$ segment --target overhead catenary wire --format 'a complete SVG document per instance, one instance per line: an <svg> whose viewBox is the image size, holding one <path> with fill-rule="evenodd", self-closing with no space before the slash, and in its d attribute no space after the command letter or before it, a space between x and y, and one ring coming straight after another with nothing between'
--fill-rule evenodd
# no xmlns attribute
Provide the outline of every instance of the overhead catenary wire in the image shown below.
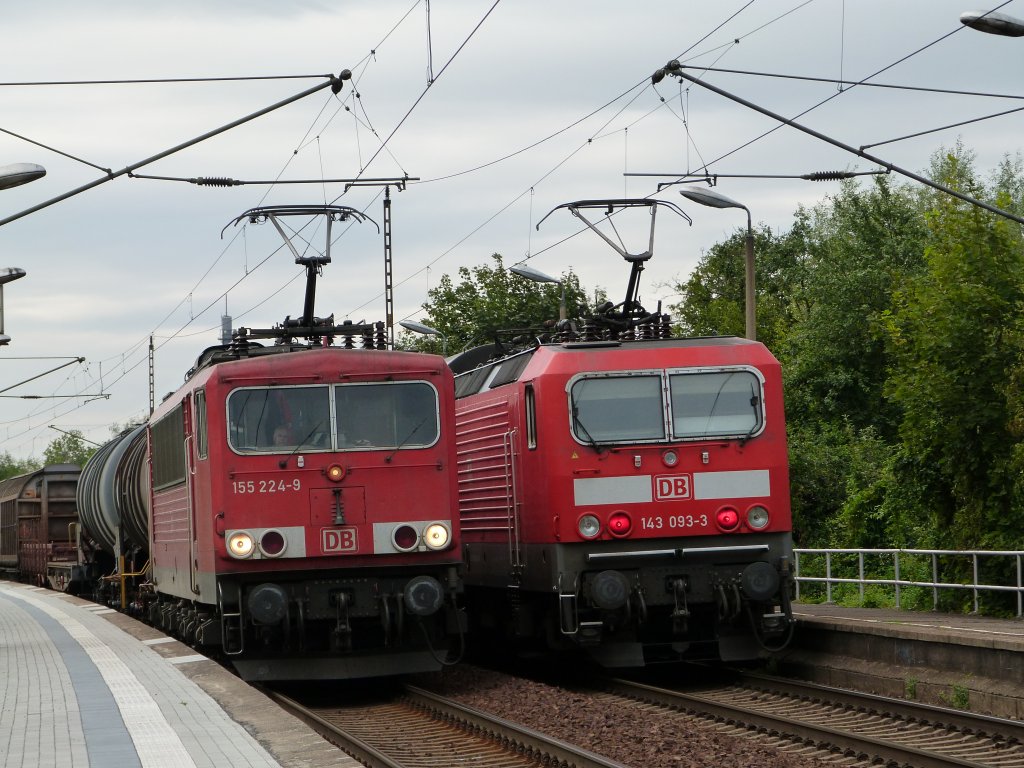
<svg viewBox="0 0 1024 768"><path fill-rule="evenodd" d="M225 125L120 169L100 178L17 213L0 219L0 227L105 183L121 176L129 174L138 168L143 167L234 128L329 87L340 89L342 82L350 77L350 72L346 70L339 76L328 75L324 82Z"/></svg>
<svg viewBox="0 0 1024 768"><path fill-rule="evenodd" d="M789 119L794 121L829 102L839 96L847 93L855 87L865 85L868 81L936 45L940 42L962 31L964 27L962 25L905 55L858 81L852 83L850 88L835 93L811 106ZM782 122L778 125L713 160L712 164L734 154L780 129L785 123L786 118L782 118ZM706 87L701 79L689 76L683 78L692 83ZM1012 0L1006 0L998 9L1009 3ZM690 69L690 65L680 65Z"/></svg>
<svg viewBox="0 0 1024 768"><path fill-rule="evenodd" d="M781 125L787 125L839 148L868 160L892 171L956 198L1018 223L1024 224L1024 218L1015 214L929 179L912 171L903 168L799 123L792 119L786 118L770 110L710 84L682 71L683 67L677 63L674 74L744 106L779 121Z"/></svg>
<svg viewBox="0 0 1024 768"><path fill-rule="evenodd" d="M447 177L439 177L436 179L430 179L426 181L422 182L423 183L427 183L430 181L436 181ZM490 222L493 218L493 217L488 219L488 220L485 224ZM503 212L508 208L503 208L499 213ZM437 264L436 260L431 262L433 264ZM544 250L549 250L549 248L545 248ZM369 161L366 165L370 165ZM539 251L540 254L544 251ZM429 266L426 268L429 269ZM460 241L460 245L462 241ZM286 183L288 182L283 182Z"/></svg>
<svg viewBox="0 0 1024 768"><path fill-rule="evenodd" d="M442 67L441 73L438 73L437 77L439 77L442 72L446 69L455 58L458 54L465 46L473 36L482 24L484 19L496 8L500 0L496 0L494 4L486 13L470 34L452 57L445 64L443 69ZM417 0L401 17L398 21L384 37L377 46L378 47L386 41L402 23L404 19L406 19L419 3L419 0ZM147 164L149 162L153 162L164 157L167 157L172 151L167 152L143 162L130 167L129 169L125 169L124 173L142 166L143 164ZM53 201L49 201L45 204L18 215L14 217L9 217L9 220L13 220L18 217L26 215L40 209L46 205L51 205L55 202L58 202L58 199ZM122 376L118 377L114 382L111 382L111 384L115 384L122 379L131 371L138 367L141 363L142 360L139 360L135 365L126 370L122 370ZM375 49L371 49L370 53L358 62L356 66L357 67L361 66L362 64L376 54L376 47ZM259 264L251 270L247 269L246 274L243 279L243 280L253 273L255 270L257 268L269 258L269 256L265 259ZM81 192L95 184L87 185L78 189L74 190L72 194L78 194L80 190ZM238 285L238 281L237 283L233 285L218 298L218 299L226 297L227 293L232 289ZM184 328L185 328L193 322L195 318L189 318L189 322L184 325L181 330L179 328L178 334ZM407 113L406 118L408 118L410 114L412 114L413 109L415 109L416 104L414 104L413 108ZM104 178L95 183L102 183L103 181L110 180L109 178ZM375 158L380 154L380 149L371 159L371 161ZM7 222L7 220L0 220L0 226ZM177 333L167 339L169 340L177 337ZM419 99L418 98L416 103L419 103L420 100L422 100L423 95L422 93ZM176 152L179 148L183 148L183 146L179 146L174 148ZM180 306L183 301L187 300L187 296L186 299L182 299L182 302L181 302L177 305ZM200 315L209 309L207 306ZM361 108L364 110L364 114L366 117L366 112L365 108ZM385 148L385 144L383 142L381 148ZM283 285L279 290L280 292L284 287ZM284 105L285 102L281 102L280 105ZM281 249L275 249L274 253ZM293 281L289 281L286 285L288 285ZM394 136L394 131L392 131L391 135ZM388 154L391 155L390 150L388 150ZM353 93L357 91L353 88ZM350 71L346 71L350 75ZM376 131L373 131L375 135L376 135ZM137 344L134 348L138 348ZM367 116L368 121L370 116ZM288 161L291 162L291 157ZM206 272L209 273L209 268ZM143 340L140 344L145 342ZM325 76L328 77L334 77L332 76ZM70 412L64 412L69 414ZM353 82L353 87L355 84ZM211 133L207 135L212 135ZM189 291L189 296L191 293ZM233 125L230 127L234 127ZM393 154L391 157L393 158ZM167 343L166 341L163 343ZM433 79L436 80L436 78ZM361 100L360 103L361 106ZM226 129L221 130L227 130ZM65 197L71 197L70 196ZM265 200L265 194L264 197ZM163 344L160 345L163 346Z"/></svg>

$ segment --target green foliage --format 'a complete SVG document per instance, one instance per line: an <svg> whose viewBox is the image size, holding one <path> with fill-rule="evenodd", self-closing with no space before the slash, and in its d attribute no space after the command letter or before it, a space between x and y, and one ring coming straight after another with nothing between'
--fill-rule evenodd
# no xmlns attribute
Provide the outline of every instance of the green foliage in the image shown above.
<svg viewBox="0 0 1024 768"><path fill-rule="evenodd" d="M933 237L926 251L926 270L909 281L897 295L897 305L888 325L894 364L885 391L905 414L898 431L908 454L935 468L931 500L945 501L935 509L934 529L947 532L941 545L952 548L999 548L1017 539L1022 505L1019 489L1019 457L1015 449L1013 418L1018 405L1006 399L1023 351L1017 335L1007 332L1006 318L1017 316L1024 301L1024 264L1018 227L952 197L937 198L927 220ZM969 157L951 153L936 168L941 182L977 197L984 192L974 180Z"/></svg>
<svg viewBox="0 0 1024 768"><path fill-rule="evenodd" d="M558 319L562 287L556 284L540 284L516 275L504 268L502 255L493 254L493 266L485 264L471 269L463 267L459 269L460 282L456 285L448 275L443 276L438 287L428 290L428 301L421 306L425 312L423 323L439 331L442 336L403 336L401 346L441 354L443 344L447 348L447 354L452 354L468 347L493 341L496 332L514 329L529 329L539 332ZM586 295L572 271L562 276L568 318L575 318L590 312Z"/></svg>
<svg viewBox="0 0 1024 768"><path fill-rule="evenodd" d="M808 309L806 318L792 328L782 355L787 384L788 414L792 420L832 424L848 423L856 430L871 426L885 439L895 434L899 416L882 396L888 361L882 320L892 308L894 288L921 268L925 233L918 202L908 191L894 188L887 178L877 176L873 186L864 192L851 182L844 183L839 194L813 211L805 237L810 258L803 288Z"/></svg>
<svg viewBox="0 0 1024 768"><path fill-rule="evenodd" d="M714 245L703 257L687 281L672 287L683 299L669 308L683 333L691 336L732 335L743 336L745 331L745 230L740 230L724 242ZM754 235L756 306L756 328L758 340L773 349L779 345L781 337L794 321L794 313L801 313L799 288L804 272L804 232L799 222L786 236L777 237L767 228L756 229Z"/></svg>
<svg viewBox="0 0 1024 768"><path fill-rule="evenodd" d="M942 691L939 695L940 700L946 705L956 709L965 710L969 709L970 705L970 693L969 689L966 685L954 684L948 693Z"/></svg>
<svg viewBox="0 0 1024 768"><path fill-rule="evenodd" d="M915 678L907 678L905 682L905 698L913 700L917 698L917 690L918 680Z"/></svg>
<svg viewBox="0 0 1024 768"><path fill-rule="evenodd" d="M40 468L40 465L34 459L16 459L8 452L4 452L0 457L0 480L20 475Z"/></svg>
<svg viewBox="0 0 1024 768"><path fill-rule="evenodd" d="M90 447L85 443L82 433L77 430L73 430L68 433L62 435L51 442L44 451L44 464L74 464L81 467L95 451L95 447Z"/></svg>
<svg viewBox="0 0 1024 768"><path fill-rule="evenodd" d="M1018 225L947 194L920 186L900 185L885 175L866 185L850 181L814 209L797 211L791 231L776 235L762 229L756 236L758 334L783 364L795 539L801 547L1020 549L1024 514L1024 245ZM675 288L684 298L673 310L685 332L693 334L743 333L743 232L709 249L688 281ZM1020 158L1004 158L987 185L977 178L971 153L958 144L934 156L930 173L941 184L1024 215L1024 165ZM931 604L930 590L905 590L900 598ZM956 611L964 607L954 600L947 607Z"/></svg>

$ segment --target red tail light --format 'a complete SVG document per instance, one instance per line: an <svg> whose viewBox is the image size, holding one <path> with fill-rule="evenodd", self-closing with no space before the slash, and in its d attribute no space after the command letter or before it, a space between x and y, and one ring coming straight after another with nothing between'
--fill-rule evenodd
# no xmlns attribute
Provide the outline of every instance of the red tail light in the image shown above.
<svg viewBox="0 0 1024 768"><path fill-rule="evenodd" d="M629 515L624 512L615 512L610 517L608 521L608 527L609 531L613 536L620 537L626 536L630 533L632 524Z"/></svg>
<svg viewBox="0 0 1024 768"><path fill-rule="evenodd" d="M734 509L726 507L719 510L716 514L716 521L719 528L724 531L734 531L739 525L739 513Z"/></svg>
<svg viewBox="0 0 1024 768"><path fill-rule="evenodd" d="M415 528L407 524L401 524L395 528L392 534L393 543L398 550L405 552L413 549L419 544L419 535Z"/></svg>
<svg viewBox="0 0 1024 768"><path fill-rule="evenodd" d="M276 557L280 555L284 552L286 545L286 541L283 535L277 530L267 530L261 537L259 543L259 547L262 553L268 557Z"/></svg>

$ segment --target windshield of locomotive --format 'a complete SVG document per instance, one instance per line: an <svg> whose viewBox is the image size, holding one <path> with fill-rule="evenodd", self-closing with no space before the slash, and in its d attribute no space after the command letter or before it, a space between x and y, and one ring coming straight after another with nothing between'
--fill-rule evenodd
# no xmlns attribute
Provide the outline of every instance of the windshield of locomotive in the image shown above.
<svg viewBox="0 0 1024 768"><path fill-rule="evenodd" d="M265 452L288 453L307 451L421 448L436 444L439 433L439 415L438 398L435 388L426 382L391 382L384 383L286 387L243 388L233 391L228 398L228 434L230 446L240 453Z"/></svg>
<svg viewBox="0 0 1024 768"><path fill-rule="evenodd" d="M582 443L633 443L732 437L741 438L753 436L764 426L760 378L751 370L740 370L652 373L623 376L609 375L580 377L570 387L571 424L575 437Z"/></svg>
<svg viewBox="0 0 1024 768"><path fill-rule="evenodd" d="M339 450L375 448L392 449L429 447L437 441L439 433L439 414L437 393L433 386L424 382L394 382L386 383L335 385L334 391L336 412L335 439Z"/></svg>
<svg viewBox="0 0 1024 768"><path fill-rule="evenodd" d="M238 452L292 452L298 450L323 450L331 448L330 389L326 386L298 387L243 388L233 391L228 398L228 435L230 445Z"/></svg>
<svg viewBox="0 0 1024 768"><path fill-rule="evenodd" d="M656 441L665 439L665 411L661 375L647 375L590 377L577 380L570 389L571 422L577 438L586 443Z"/></svg>
<svg viewBox="0 0 1024 768"><path fill-rule="evenodd" d="M763 410L761 406L761 381L751 370L732 370L726 371L687 373L674 373L669 376L673 435L676 439L690 439L710 437L748 437L759 431L763 424Z"/></svg>

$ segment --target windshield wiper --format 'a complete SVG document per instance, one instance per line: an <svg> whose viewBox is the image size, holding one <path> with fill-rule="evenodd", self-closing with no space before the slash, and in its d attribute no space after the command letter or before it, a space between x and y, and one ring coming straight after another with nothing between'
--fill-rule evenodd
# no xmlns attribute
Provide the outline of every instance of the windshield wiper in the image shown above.
<svg viewBox="0 0 1024 768"><path fill-rule="evenodd" d="M432 414L427 414L422 418L410 432L395 448L385 459L385 463L390 463L395 454L408 442L425 423Z"/></svg>
<svg viewBox="0 0 1024 768"><path fill-rule="evenodd" d="M575 393L570 393L570 397L574 427L578 427L590 446L600 455L602 450L596 441L586 428L579 416L579 410L575 396Z"/></svg>
<svg viewBox="0 0 1024 768"><path fill-rule="evenodd" d="M294 455L304 448L315 447L307 444L307 441L324 425L324 421L322 420L315 425L296 446L295 449L289 455Z"/></svg>
<svg viewBox="0 0 1024 768"><path fill-rule="evenodd" d="M751 384L751 397L749 402L754 412L753 415L753 422L752 426L746 435L739 440L738 445L739 447L743 447L759 426L758 411L757 407L759 402L759 398L755 392L753 384Z"/></svg>

